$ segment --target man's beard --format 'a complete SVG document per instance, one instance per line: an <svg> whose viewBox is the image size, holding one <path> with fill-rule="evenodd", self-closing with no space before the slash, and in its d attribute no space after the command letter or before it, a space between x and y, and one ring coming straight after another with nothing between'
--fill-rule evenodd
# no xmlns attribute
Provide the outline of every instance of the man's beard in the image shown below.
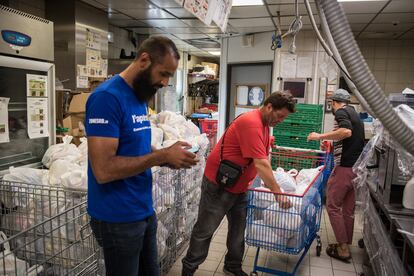
<svg viewBox="0 0 414 276"><path fill-rule="evenodd" d="M133 81L132 85L136 96L141 102L145 102L146 103L155 95L159 88L162 88L158 85L154 85L152 82L151 75L151 67L150 67L138 75L136 77Z"/></svg>

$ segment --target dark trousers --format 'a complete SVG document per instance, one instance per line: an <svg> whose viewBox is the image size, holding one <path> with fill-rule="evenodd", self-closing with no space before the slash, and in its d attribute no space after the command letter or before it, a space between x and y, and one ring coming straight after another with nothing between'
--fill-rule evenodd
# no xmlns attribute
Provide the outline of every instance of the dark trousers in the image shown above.
<svg viewBox="0 0 414 276"><path fill-rule="evenodd" d="M182 261L183 265L183 275L191 275L196 271L198 267L207 257L211 240L214 233L220 224L225 215L227 216L228 222L227 247L228 251L225 257L225 267L232 270L237 270L241 269L245 245L244 234L246 225L247 205L247 197L246 193L240 194L234 194L224 191L204 177L201 189L201 196L198 217L191 236L189 248L185 257Z"/></svg>
<svg viewBox="0 0 414 276"><path fill-rule="evenodd" d="M155 214L143 220L129 223L109 223L91 218L90 224L95 237L99 245L103 248L105 265L106 275L110 276L115 275L135 276L139 275L150 276L159 276L159 267L156 236L157 232L157 219Z"/></svg>

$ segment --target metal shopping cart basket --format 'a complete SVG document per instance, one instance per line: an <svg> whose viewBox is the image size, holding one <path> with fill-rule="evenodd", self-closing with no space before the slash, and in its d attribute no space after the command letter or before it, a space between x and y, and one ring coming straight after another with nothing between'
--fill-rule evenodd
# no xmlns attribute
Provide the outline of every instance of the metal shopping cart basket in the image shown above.
<svg viewBox="0 0 414 276"><path fill-rule="evenodd" d="M2 207L2 213L0 217L0 275L68 275L96 275L102 267L99 248L91 232L89 225L89 217L86 211L86 193L82 192L67 191L62 188L4 181L0 181L0 199Z"/></svg>
<svg viewBox="0 0 414 276"><path fill-rule="evenodd" d="M327 152L315 150L305 150L301 149L277 147L271 154L272 162L275 167L281 167L287 171L293 168L297 170L308 169L315 169L306 171L313 177L308 180L309 185L304 190L302 194L277 194L258 188L261 184L261 180L258 176L253 182L248 193L247 221L246 234L246 244L257 247L254 265L254 269L251 275L257 275L258 271L264 272L276 275L295 275L296 272L301 262L306 255L314 239L317 239L317 255L320 256L321 249L322 245L318 233L320 226L322 207L322 199L324 187L331 170L331 155ZM301 254L299 259L292 272L286 272L258 266L258 261L260 249L264 249L277 252L295 255ZM284 195L292 203L292 207L288 209L281 209L275 199Z"/></svg>

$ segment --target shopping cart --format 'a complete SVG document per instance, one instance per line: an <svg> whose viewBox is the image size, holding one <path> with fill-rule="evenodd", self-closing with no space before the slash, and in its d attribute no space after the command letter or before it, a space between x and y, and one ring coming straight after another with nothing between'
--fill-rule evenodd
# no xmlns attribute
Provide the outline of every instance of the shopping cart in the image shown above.
<svg viewBox="0 0 414 276"><path fill-rule="evenodd" d="M62 188L4 181L0 182L0 199L2 207L2 213L0 217L0 275L78 275L97 275L102 265L99 248L96 243L89 226L89 217L86 210L86 193L82 192L67 191Z"/></svg>
<svg viewBox="0 0 414 276"><path fill-rule="evenodd" d="M317 239L316 254L320 256L322 246L320 238L317 233L320 229L320 225L322 209L322 199L324 187L331 170L331 155L327 152L315 150L305 150L301 149L277 147L271 154L273 165L288 170L294 168L298 170L315 168L319 167L319 169L314 171L314 175L313 179L309 179L310 185L304 190L303 194L298 195L285 193L277 194L258 188L261 184L261 179L258 177L254 180L248 194L246 241L248 245L257 247L253 271L250 275L257 275L258 271L264 272L276 275L295 275L296 272L301 262L306 255L313 241ZM294 255L301 254L292 272L281 271L260 266L258 266L258 261L260 249L264 249ZM291 202L293 207L287 209L283 209L278 206L275 199L284 195Z"/></svg>

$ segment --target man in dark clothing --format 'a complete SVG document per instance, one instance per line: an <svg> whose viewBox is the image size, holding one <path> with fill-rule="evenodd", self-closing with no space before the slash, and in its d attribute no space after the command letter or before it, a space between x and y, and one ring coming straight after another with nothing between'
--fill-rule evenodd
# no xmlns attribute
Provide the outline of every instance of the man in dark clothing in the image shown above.
<svg viewBox="0 0 414 276"><path fill-rule="evenodd" d="M308 135L308 140L334 140L334 152L335 166L328 181L327 188L327 209L330 220L336 239L338 243L329 245L326 251L328 255L332 257L348 263L351 258L349 247L352 243L354 223L355 193L352 181L355 177L352 168L362 151L364 146L364 126L354 108L348 105L350 98L349 93L343 89L339 89L334 92L332 98L333 102L332 106L335 117L335 126L333 131L321 134L314 132Z"/></svg>

